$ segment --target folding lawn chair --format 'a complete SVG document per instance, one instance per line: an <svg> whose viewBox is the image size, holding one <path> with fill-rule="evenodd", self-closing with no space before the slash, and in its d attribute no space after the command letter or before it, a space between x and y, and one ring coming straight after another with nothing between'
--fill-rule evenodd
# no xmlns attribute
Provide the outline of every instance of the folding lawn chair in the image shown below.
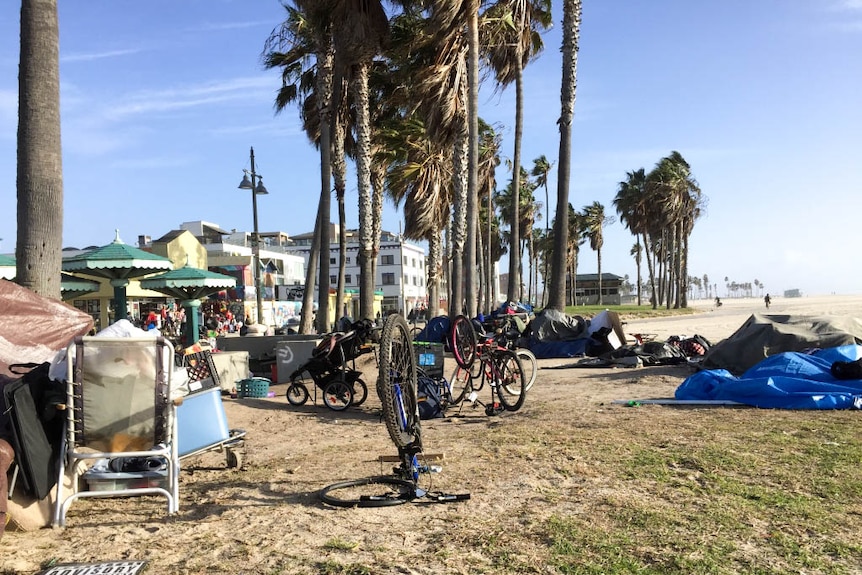
<svg viewBox="0 0 862 575"><path fill-rule="evenodd" d="M179 461L177 442L176 407L170 397L174 353L173 346L163 338L126 338L78 337L67 349L68 374L67 378L66 428L61 447L54 525L64 526L67 511L73 502L80 498L95 497L123 497L143 495L158 495L167 498L167 513L175 513L179 507L178 481ZM122 480L111 483L93 481L96 488L91 484L92 470L84 472L81 461L144 462L144 467L122 468ZM71 494L64 493L64 476L67 472L71 479ZM81 490L83 479L90 485L90 490Z"/></svg>

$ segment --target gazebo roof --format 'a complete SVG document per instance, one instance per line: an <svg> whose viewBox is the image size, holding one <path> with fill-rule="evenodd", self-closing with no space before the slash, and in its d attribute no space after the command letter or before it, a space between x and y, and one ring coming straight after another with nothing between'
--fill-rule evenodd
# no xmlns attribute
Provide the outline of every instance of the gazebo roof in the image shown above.
<svg viewBox="0 0 862 575"><path fill-rule="evenodd" d="M172 262L167 258L133 247L122 242L117 231L117 235L114 241L109 244L63 260L61 270L79 273L84 275L114 279L128 279L147 275L162 270L170 270L173 266Z"/></svg>

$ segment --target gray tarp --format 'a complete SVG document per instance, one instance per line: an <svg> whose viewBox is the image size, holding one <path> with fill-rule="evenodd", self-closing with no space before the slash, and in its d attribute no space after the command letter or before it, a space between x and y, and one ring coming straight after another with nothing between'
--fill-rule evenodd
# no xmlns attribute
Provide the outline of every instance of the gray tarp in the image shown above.
<svg viewBox="0 0 862 575"><path fill-rule="evenodd" d="M862 344L862 322L859 318L839 316L812 316L766 315L754 314L728 338L713 346L706 355L701 365L705 369L725 369L736 375L741 374L767 357L784 352L797 352L813 348L828 348L851 344Z"/></svg>
<svg viewBox="0 0 862 575"><path fill-rule="evenodd" d="M569 316L559 311L552 309L547 309L531 321L531 327L534 337L543 342L556 341L570 341L580 338L587 337L587 328L585 320L579 316Z"/></svg>

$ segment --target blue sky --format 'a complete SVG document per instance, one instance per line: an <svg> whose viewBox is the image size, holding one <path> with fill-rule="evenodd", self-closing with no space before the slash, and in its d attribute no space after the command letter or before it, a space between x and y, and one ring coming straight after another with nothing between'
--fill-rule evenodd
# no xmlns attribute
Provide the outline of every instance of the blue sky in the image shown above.
<svg viewBox="0 0 862 575"><path fill-rule="evenodd" d="M614 216L612 200L627 171L651 167L674 149L686 157L709 203L691 238L690 274L709 277L723 295L725 281L762 282L773 295L795 287L807 294L862 293L862 269L857 256L862 215L860 139L862 132L862 0L727 0L719 3L681 0L584 0L574 129L570 201L578 210L597 200ZM160 236L185 221L204 219L228 229L252 229L252 209L248 192L236 189L254 145L257 168L271 194L259 198L260 230L299 234L312 229L319 184L319 157L300 130L295 108L275 117L272 104L279 81L276 73L262 70L259 58L263 42L285 13L277 0L148 0L64 0L60 2L62 125L65 205L63 246L105 245L118 229L125 242L135 245L138 235ZM19 1L0 5L0 252L14 253ZM553 29L544 35L546 52L526 70L523 164L529 169L539 154L557 163L560 72L560 1L555 1ZM504 133L503 155L512 156L513 90L495 92L490 84L480 97L480 114ZM606 228L602 271L635 277L636 269L629 252L635 239L617 222ZM586 246L581 253L579 273L596 273L596 254ZM356 227L356 186L352 181L348 191L348 223ZM384 227L397 232L400 216L390 204L384 214ZM557 188L555 170L549 178L552 216ZM509 176L500 169L499 186Z"/></svg>

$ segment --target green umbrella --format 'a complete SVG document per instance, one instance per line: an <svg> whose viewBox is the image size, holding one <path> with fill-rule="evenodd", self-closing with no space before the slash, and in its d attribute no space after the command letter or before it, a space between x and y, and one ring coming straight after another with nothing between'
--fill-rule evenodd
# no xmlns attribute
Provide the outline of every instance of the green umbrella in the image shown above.
<svg viewBox="0 0 862 575"><path fill-rule="evenodd" d="M64 300L72 299L82 295L94 292L99 291L101 285L96 281L77 277L70 274L61 273L61 295Z"/></svg>
<svg viewBox="0 0 862 575"><path fill-rule="evenodd" d="M116 310L116 319L125 319L127 315L126 290L130 279L142 277L159 271L173 269L173 264L169 259L125 244L120 238L118 229L115 240L109 244L63 260L62 270L86 276L108 279L113 287Z"/></svg>
<svg viewBox="0 0 862 575"><path fill-rule="evenodd" d="M16 262L15 258L5 255L0 254L0 278L4 279L11 280L15 277L17 272L16 267Z"/></svg>
<svg viewBox="0 0 862 575"><path fill-rule="evenodd" d="M201 299L228 288L236 287L236 279L230 276L192 267L187 263L184 267L141 280L140 284L142 288L159 292L178 299L182 307L186 308L186 342L189 346L194 344L198 335L198 310Z"/></svg>

